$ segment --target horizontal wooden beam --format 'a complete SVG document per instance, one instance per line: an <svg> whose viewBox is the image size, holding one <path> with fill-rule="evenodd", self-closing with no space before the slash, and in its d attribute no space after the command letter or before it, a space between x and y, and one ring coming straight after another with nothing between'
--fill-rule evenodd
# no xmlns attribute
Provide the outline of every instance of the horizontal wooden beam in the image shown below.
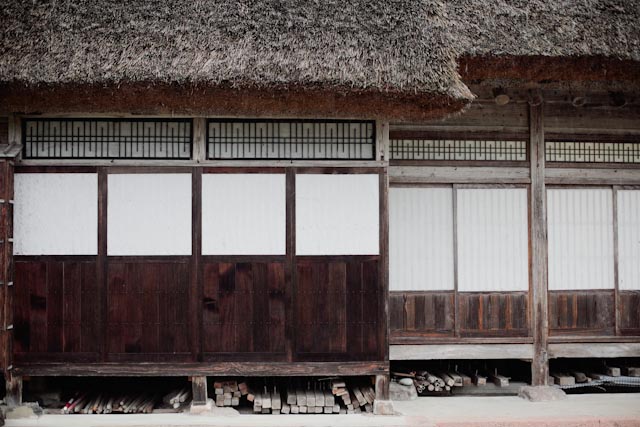
<svg viewBox="0 0 640 427"><path fill-rule="evenodd" d="M533 344L444 344L440 345L390 345L390 360L429 360L452 359L520 359L531 360L533 356Z"/></svg>
<svg viewBox="0 0 640 427"><path fill-rule="evenodd" d="M431 333L422 333L418 331L392 331L390 342L393 345L426 345L453 344L457 345L464 344L480 344L484 345L501 344L529 344L533 343L533 337L511 337L507 336L497 337L465 337L443 336L438 336Z"/></svg>
<svg viewBox="0 0 640 427"><path fill-rule="evenodd" d="M454 183L518 183L526 184L530 182L529 168L499 167L472 167L438 166L425 167L417 166L389 166L389 178L391 184L418 184L441 183L451 184Z"/></svg>
<svg viewBox="0 0 640 427"><path fill-rule="evenodd" d="M21 365L14 368L14 373L18 375L41 376L249 376L294 376L371 375L387 374L389 370L389 362L307 362L289 363L275 362L271 363L235 362L222 362L205 364L181 363L128 363L76 364L61 363Z"/></svg>
<svg viewBox="0 0 640 427"><path fill-rule="evenodd" d="M595 185L599 184L622 185L640 185L640 169L614 168L601 169L587 168L582 169L574 168L559 168L547 167L545 171L545 180L547 184L554 184L558 185L569 184Z"/></svg>
<svg viewBox="0 0 640 427"><path fill-rule="evenodd" d="M549 358L607 358L630 357L640 357L640 342L634 343L550 343L548 347Z"/></svg>

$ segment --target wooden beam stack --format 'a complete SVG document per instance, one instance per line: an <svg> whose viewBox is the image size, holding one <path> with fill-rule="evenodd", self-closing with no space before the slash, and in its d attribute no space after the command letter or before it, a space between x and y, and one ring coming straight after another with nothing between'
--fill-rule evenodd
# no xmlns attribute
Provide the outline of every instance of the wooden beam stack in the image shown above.
<svg viewBox="0 0 640 427"><path fill-rule="evenodd" d="M239 382L235 380L219 380L214 382L215 405L219 407L236 407L240 405L240 397L249 395L249 390L247 384L244 382Z"/></svg>

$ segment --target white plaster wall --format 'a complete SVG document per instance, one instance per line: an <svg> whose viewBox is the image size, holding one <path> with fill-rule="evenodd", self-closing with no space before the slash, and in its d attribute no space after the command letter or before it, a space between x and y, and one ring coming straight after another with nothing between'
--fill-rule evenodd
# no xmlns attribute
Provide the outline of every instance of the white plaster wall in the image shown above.
<svg viewBox="0 0 640 427"><path fill-rule="evenodd" d="M547 189L548 243L548 289L554 290L614 289L613 213L611 189Z"/></svg>
<svg viewBox="0 0 640 427"><path fill-rule="evenodd" d="M640 190L620 190L617 192L618 232L618 236L619 250L618 252L619 290L640 290Z"/></svg>
<svg viewBox="0 0 640 427"><path fill-rule="evenodd" d="M108 255L191 255L192 251L191 243L192 223L191 174L170 174L112 174L108 176Z"/></svg>
<svg viewBox="0 0 640 427"><path fill-rule="evenodd" d="M379 176L372 174L339 175L300 174L296 175L296 255L379 255Z"/></svg>
<svg viewBox="0 0 640 427"><path fill-rule="evenodd" d="M284 255L286 251L286 180L284 174L203 174L202 181L202 255Z"/></svg>
<svg viewBox="0 0 640 427"><path fill-rule="evenodd" d="M454 290L453 233L453 192L451 188L389 188L389 237L390 291Z"/></svg>
<svg viewBox="0 0 640 427"><path fill-rule="evenodd" d="M458 290L463 292L482 291L527 291L529 287L528 260L528 225L527 190L523 188L512 188L508 189L457 189L458 286Z"/></svg>
<svg viewBox="0 0 640 427"><path fill-rule="evenodd" d="M15 174L14 247L14 255L96 255L98 249L97 208L98 200L97 175L82 173L18 173Z"/></svg>

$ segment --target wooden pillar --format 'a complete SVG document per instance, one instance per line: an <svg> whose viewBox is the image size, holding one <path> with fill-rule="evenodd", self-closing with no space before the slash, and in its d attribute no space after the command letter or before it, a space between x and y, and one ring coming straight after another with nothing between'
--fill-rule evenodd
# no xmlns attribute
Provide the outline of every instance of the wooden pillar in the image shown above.
<svg viewBox="0 0 640 427"><path fill-rule="evenodd" d="M383 375L376 375L375 384L375 400L389 400L390 396L389 391L390 381L390 377L387 373Z"/></svg>
<svg viewBox="0 0 640 427"><path fill-rule="evenodd" d="M13 186L13 166L12 159L0 159L0 370L9 382L12 365L13 323L13 303L14 297L13 274Z"/></svg>
<svg viewBox="0 0 640 427"><path fill-rule="evenodd" d="M192 394L193 398L192 405L206 405L208 396L207 391L207 376L199 376L197 377L192 377Z"/></svg>
<svg viewBox="0 0 640 427"><path fill-rule="evenodd" d="M22 392L23 384L22 377L9 375L6 379L6 393L5 400L8 407L14 407L22 405Z"/></svg>
<svg viewBox="0 0 640 427"><path fill-rule="evenodd" d="M547 230L546 207L545 166L543 115L543 99L539 93L534 93L529 106L530 148L531 197L531 245L532 291L531 306L534 346L534 354L532 364L532 385L537 386L548 385L549 370L547 349L548 345L548 315L547 272Z"/></svg>

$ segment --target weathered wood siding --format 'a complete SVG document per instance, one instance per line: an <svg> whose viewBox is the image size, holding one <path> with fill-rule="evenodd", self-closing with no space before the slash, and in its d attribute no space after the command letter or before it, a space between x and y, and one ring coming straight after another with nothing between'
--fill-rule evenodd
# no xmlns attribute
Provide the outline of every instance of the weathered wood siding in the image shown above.
<svg viewBox="0 0 640 427"><path fill-rule="evenodd" d="M614 308L614 291L602 290L591 290L587 291L549 291L549 328L552 335L590 334L595 335L609 335L614 334L615 321Z"/></svg>
<svg viewBox="0 0 640 427"><path fill-rule="evenodd" d="M0 197L3 201L0 205L0 371L6 371L12 363L12 348L13 344L12 335L14 296L15 289L13 285L14 279L14 271L12 251L13 223L13 204L8 202L13 199L13 167L9 159L0 160ZM6 142L7 136L7 122L0 119L0 138Z"/></svg>
<svg viewBox="0 0 640 427"><path fill-rule="evenodd" d="M414 336L432 337L447 336L453 336L454 330L454 292L443 292L433 291L431 292L391 292L389 305L390 325L391 332L393 337Z"/></svg>
<svg viewBox="0 0 640 427"><path fill-rule="evenodd" d="M619 303L618 307L619 313L619 327L621 334L639 336L640 334L640 291L619 291Z"/></svg>

